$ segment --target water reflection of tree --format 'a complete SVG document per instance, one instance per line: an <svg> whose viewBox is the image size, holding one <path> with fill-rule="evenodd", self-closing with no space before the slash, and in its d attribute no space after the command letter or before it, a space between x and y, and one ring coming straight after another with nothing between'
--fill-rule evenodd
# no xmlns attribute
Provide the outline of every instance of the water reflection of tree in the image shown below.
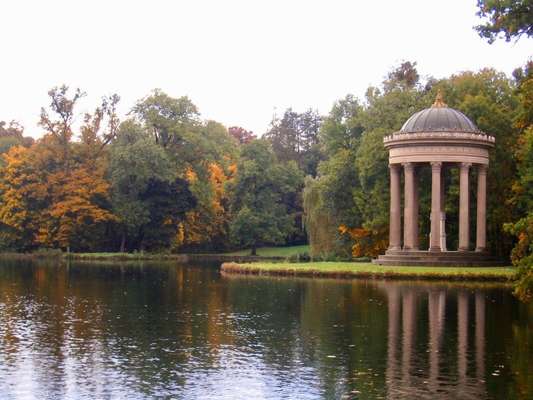
<svg viewBox="0 0 533 400"><path fill-rule="evenodd" d="M168 265L121 266L31 265L12 264L0 267L0 374L18 369L30 375L38 391L52 397L67 397L73 393L104 397L127 394L184 396L191 393L192 387L205 387L212 382L237 388L244 376L270 384L282 394L309 393L322 398L356 397L365 398L487 398L525 398L533 390L530 378L533 374L531 310L511 299L509 294L499 289L470 290L431 284L391 282L255 278L220 278L216 270Z"/></svg>

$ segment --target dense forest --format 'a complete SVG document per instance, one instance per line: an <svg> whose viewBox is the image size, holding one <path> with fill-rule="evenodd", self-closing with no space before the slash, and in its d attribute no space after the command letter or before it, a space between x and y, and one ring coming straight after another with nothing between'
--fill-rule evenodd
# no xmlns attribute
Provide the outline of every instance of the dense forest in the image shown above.
<svg viewBox="0 0 533 400"><path fill-rule="evenodd" d="M76 106L85 93L62 86L49 91L50 104L41 110L40 124L45 134L37 141L25 136L23 128L14 122L0 124L1 173L0 178L0 245L3 250L31 251L45 247L73 251L216 251L269 244L298 244L310 240L313 257L344 257L375 256L387 247L389 194L387 153L382 142L384 136L399 129L412 113L429 106L440 88L448 104L469 116L480 129L497 137L489 171L488 242L493 254L518 260L528 256L531 235L532 163L532 64L516 70L511 78L492 69L457 74L445 79L420 78L414 62L404 62L389 73L380 87L369 87L363 100L350 95L337 101L325 117L310 109L302 113L289 109L273 119L269 130L260 139L242 127L225 128L220 122L202 120L199 110L187 97L174 98L157 89L136 103L125 121L117 120L118 95L103 98L100 107L84 116L82 125L75 127ZM450 248L457 246L458 182L457 170L448 175L446 207ZM429 215L430 191L422 192L420 215ZM421 243L427 242L429 218L421 218ZM429 171L421 173L422 187L430 188Z"/></svg>

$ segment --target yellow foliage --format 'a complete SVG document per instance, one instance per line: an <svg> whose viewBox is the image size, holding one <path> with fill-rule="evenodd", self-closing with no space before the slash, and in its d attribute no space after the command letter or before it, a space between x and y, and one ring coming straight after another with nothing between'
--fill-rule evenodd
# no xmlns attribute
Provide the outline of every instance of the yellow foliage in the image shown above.
<svg viewBox="0 0 533 400"><path fill-rule="evenodd" d="M186 214L185 222L180 223L176 240L176 246L206 243L218 236L226 235L227 226L229 221L229 215L227 207L229 203L225 189L226 183L230 180L234 178L236 171L236 164L231 164L225 171L224 167L217 163L212 162L207 165L208 181L202 183L202 189L208 193L208 196L203 197L199 196L199 201L197 207ZM187 180L191 183L196 183L197 175L192 171L187 171L186 176Z"/></svg>
<svg viewBox="0 0 533 400"><path fill-rule="evenodd" d="M66 248L76 240L76 236L90 225L111 221L115 219L111 212L100 206L108 197L109 185L104 178L104 165L78 163L67 167L57 165L53 149L45 139L43 140L29 148L13 147L4 157L4 165L0 174L0 191L2 199L0 203L0 222L12 228L14 235L13 240L18 240L23 238L31 244Z"/></svg>
<svg viewBox="0 0 533 400"><path fill-rule="evenodd" d="M359 227L350 228L344 225L339 225L338 230L341 235L348 235L355 242L352 246L352 256L355 257L364 257L362 256L374 257L383 252L387 247L386 230L374 231Z"/></svg>

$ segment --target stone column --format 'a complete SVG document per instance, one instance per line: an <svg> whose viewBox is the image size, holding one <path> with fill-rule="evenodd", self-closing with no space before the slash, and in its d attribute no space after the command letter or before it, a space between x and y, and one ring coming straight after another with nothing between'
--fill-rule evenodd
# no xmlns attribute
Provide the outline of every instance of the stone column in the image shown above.
<svg viewBox="0 0 533 400"><path fill-rule="evenodd" d="M431 218L431 223L430 244L429 251L434 251L441 252L440 234L441 214L441 174L442 162L431 162L432 172Z"/></svg>
<svg viewBox="0 0 533 400"><path fill-rule="evenodd" d="M477 198L477 213L476 236L476 251L481 252L486 250L486 189L487 169L487 165L479 165L477 169L478 169Z"/></svg>
<svg viewBox="0 0 533 400"><path fill-rule="evenodd" d="M408 162L402 164L404 168L404 241L403 250L412 250L414 246L414 207L415 203L414 180L414 167L413 163Z"/></svg>
<svg viewBox="0 0 533 400"><path fill-rule="evenodd" d="M413 250L419 250L419 192L418 177L416 169L414 171L414 195L413 200L414 198L413 213Z"/></svg>
<svg viewBox="0 0 533 400"><path fill-rule="evenodd" d="M470 163L460 163L460 188L459 211L459 251L469 251L469 178L469 169L471 165Z"/></svg>
<svg viewBox="0 0 533 400"><path fill-rule="evenodd" d="M446 194L445 179L446 167L443 163L441 170L441 187L440 191L441 195L440 206L441 204L440 217L440 241L441 251L447 251L446 238L446 215L445 208Z"/></svg>
<svg viewBox="0 0 533 400"><path fill-rule="evenodd" d="M401 227L400 184L400 165L396 164L389 165L390 171L390 221L389 246L389 250L401 250Z"/></svg>

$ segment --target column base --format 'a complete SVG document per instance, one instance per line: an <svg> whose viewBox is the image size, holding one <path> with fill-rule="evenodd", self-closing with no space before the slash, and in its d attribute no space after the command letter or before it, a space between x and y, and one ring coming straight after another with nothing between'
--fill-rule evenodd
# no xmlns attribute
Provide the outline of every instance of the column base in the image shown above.
<svg viewBox="0 0 533 400"><path fill-rule="evenodd" d="M459 247L458 250L460 252L465 252L469 251L469 248L461 247Z"/></svg>
<svg viewBox="0 0 533 400"><path fill-rule="evenodd" d="M488 250L484 247L476 247L475 252L485 252Z"/></svg>
<svg viewBox="0 0 533 400"><path fill-rule="evenodd" d="M402 250L401 246L389 246L387 250L395 251L399 251Z"/></svg>
<svg viewBox="0 0 533 400"><path fill-rule="evenodd" d="M440 252L442 251L441 247L431 247L427 250L430 252Z"/></svg>
<svg viewBox="0 0 533 400"><path fill-rule="evenodd" d="M419 250L418 246L409 247L405 247L405 245L402 250L405 251L409 251L407 252L414 251L419 251Z"/></svg>

